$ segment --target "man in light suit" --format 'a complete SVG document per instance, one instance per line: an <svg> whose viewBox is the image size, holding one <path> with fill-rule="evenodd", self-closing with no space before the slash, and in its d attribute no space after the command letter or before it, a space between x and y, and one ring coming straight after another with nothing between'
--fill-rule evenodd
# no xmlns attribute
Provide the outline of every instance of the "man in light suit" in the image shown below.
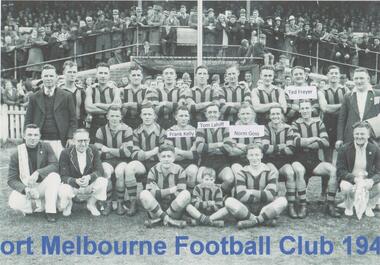
<svg viewBox="0 0 380 265"><path fill-rule="evenodd" d="M96 206L96 201L105 201L107 196L107 190L108 180L103 177L104 173L99 153L96 147L90 144L89 133L86 129L79 129L74 132L74 145L62 151L59 161L59 171L62 177L63 184L59 187L58 195L60 202L58 206L65 216L71 215L72 201L74 197L82 198L83 200L87 200L87 208L93 216L99 216L100 213Z"/></svg>
<svg viewBox="0 0 380 265"><path fill-rule="evenodd" d="M339 149L343 143L353 142L353 130L352 125L360 121L365 121L380 114L380 91L373 90L370 84L370 78L366 69L359 68L354 71L354 75L353 79L355 83L355 87L352 93L347 93L344 98L341 107L338 120L336 149Z"/></svg>
<svg viewBox="0 0 380 265"><path fill-rule="evenodd" d="M373 217L374 215L373 211L380 196L380 149L374 144L368 143L369 133L369 127L367 123L363 122L360 122L354 125L353 134L354 141L346 144L339 150L337 161L337 176L341 181L340 186L345 198L344 204L345 208L345 215L349 216L353 216L353 209L355 190L354 184L358 183L358 179L364 176L364 183L365 189L369 191L369 200L364 214L369 217Z"/></svg>
<svg viewBox="0 0 380 265"><path fill-rule="evenodd" d="M58 170L58 162L50 145L40 141L40 129L34 124L30 124L25 127L24 134L25 143L17 146L17 150L11 155L9 166L8 181L9 187L13 190L9 197L9 205L12 209L20 211L24 214L30 214L34 212L40 212L45 210L48 222L56 222L56 206L58 189L61 182L60 176L57 174Z"/></svg>
<svg viewBox="0 0 380 265"><path fill-rule="evenodd" d="M41 74L43 83L43 88L31 95L30 98L25 117L25 125L31 124L35 124L40 128L42 140L55 141L61 141L63 146L71 144L71 141L73 134L77 127L77 121L74 102L72 95L67 91L57 88L57 76L55 67L47 64L43 66L43 69Z"/></svg>

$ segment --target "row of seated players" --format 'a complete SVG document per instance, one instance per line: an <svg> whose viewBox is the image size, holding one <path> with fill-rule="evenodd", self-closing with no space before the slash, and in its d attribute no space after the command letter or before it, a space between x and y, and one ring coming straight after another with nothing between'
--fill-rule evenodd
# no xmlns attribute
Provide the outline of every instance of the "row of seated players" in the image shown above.
<svg viewBox="0 0 380 265"><path fill-rule="evenodd" d="M265 136L258 138L230 138L228 127L212 128L195 128L189 125L190 115L188 108L184 107L177 108L175 115L176 124L167 131L190 130L196 131L196 137L168 138L165 130L156 123L156 116L153 105L148 102L141 107L141 113L142 125L133 131L130 127L121 122L122 118L121 110L116 106L109 108L106 116L108 123L97 130L95 138L95 145L101 153L105 175L108 180L114 173L115 181L110 183L106 202L102 208L103 214L108 215L111 210L112 190L116 193L118 204L117 211L120 215L125 213L124 195L126 190L128 197L127 215L133 215L136 211L137 180L141 179L144 185L147 180L144 176L158 163L159 146L166 143L174 147L176 163L183 168L188 188L192 190L200 180L198 176L199 168L213 168L216 172L216 178L225 194L230 194L236 180L237 173L245 166L249 164L246 155L248 145L255 143L262 146L265 162L278 169L280 181L285 181L287 191L286 196L289 203L289 215L294 218L305 218L307 214L306 201L306 190L308 178L317 175L327 179L327 205L328 213L335 217L339 216L334 205L335 196L338 186L335 167L329 163L321 161L319 150L329 146L328 136L323 123L320 119L311 117L312 109L310 101L299 102L301 117L294 122L291 126L283 122L283 109L275 106L270 109L270 121L265 127ZM256 125L254 118L255 113L250 104L245 103L239 108L238 115L239 119L235 124L246 125ZM206 120L211 122L220 121L220 107L216 104L209 104L205 110ZM298 195L299 208L295 203Z"/></svg>

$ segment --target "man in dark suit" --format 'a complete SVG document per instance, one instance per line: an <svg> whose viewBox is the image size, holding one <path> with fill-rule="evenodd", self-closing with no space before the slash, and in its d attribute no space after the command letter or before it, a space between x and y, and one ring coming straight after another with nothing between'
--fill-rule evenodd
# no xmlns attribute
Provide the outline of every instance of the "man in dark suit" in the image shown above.
<svg viewBox="0 0 380 265"><path fill-rule="evenodd" d="M13 190L9 198L9 204L11 208L20 211L24 214L30 214L34 212L40 212L45 209L48 222L55 222L56 218L56 205L58 190L61 180L58 174L58 162L50 145L40 141L40 129L34 124L30 124L25 127L24 134L25 143L17 146L17 150L11 156L9 165L8 184ZM43 200L46 203L42 204Z"/></svg>
<svg viewBox="0 0 380 265"><path fill-rule="evenodd" d="M41 89L30 96L25 118L25 126L32 123L35 124L40 128L42 140L57 141L61 141L63 146L71 144L71 140L73 133L77 127L77 121L74 101L72 95L68 92L61 89L57 88L57 76L55 67L51 65L44 65L41 75L42 76L43 86Z"/></svg>
<svg viewBox="0 0 380 265"><path fill-rule="evenodd" d="M107 197L107 190L108 180L103 177L104 173L99 153L96 147L90 144L89 133L86 129L79 129L74 132L74 145L62 151L59 161L59 170L63 183L60 187L58 193L60 201L59 209L63 211L63 215L67 216L71 215L72 199L75 197L81 198L87 200L87 208L93 216L99 216L100 213L96 206L96 201L105 201Z"/></svg>
<svg viewBox="0 0 380 265"><path fill-rule="evenodd" d="M359 183L361 178L364 183L365 189L369 191L369 200L365 212L366 216L373 217L374 215L373 211L380 196L380 149L374 144L369 143L368 140L370 133L368 124L364 122L360 122L354 125L353 133L354 141L346 144L339 150L337 161L337 176L341 181L340 185L342 192L345 196L344 207L345 205L345 213L348 217L353 215L353 204L356 187L354 185Z"/></svg>
<svg viewBox="0 0 380 265"><path fill-rule="evenodd" d="M337 148L341 147L343 143L353 142L353 130L352 125L360 121L365 121L380 114L380 91L373 90L369 83L370 79L367 70L362 68L359 68L354 71L354 75L353 79L355 83L355 87L352 92L345 94L341 107L338 120L336 149Z"/></svg>

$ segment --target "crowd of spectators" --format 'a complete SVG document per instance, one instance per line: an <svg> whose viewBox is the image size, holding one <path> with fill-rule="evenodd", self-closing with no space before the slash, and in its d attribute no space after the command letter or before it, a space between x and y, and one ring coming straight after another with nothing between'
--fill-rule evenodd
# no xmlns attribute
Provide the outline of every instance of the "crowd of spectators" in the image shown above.
<svg viewBox="0 0 380 265"><path fill-rule="evenodd" d="M2 55L2 69L25 65L33 65L18 70L18 77L38 78L42 65L34 65L46 61L130 45L126 48L76 58L79 69L93 68L97 62L106 61L110 64L126 62L131 55L151 56L158 55L173 56L185 51L185 55L195 55L196 48L182 50L176 44L178 27L197 27L197 10L194 2L184 2L173 3L159 2L143 2L143 8L132 6L134 2L74 2L52 2L46 3L4 2L2 10L2 35L1 39ZM372 76L379 67L380 37L379 29L380 21L379 4L368 2L364 5L359 3L293 2L252 2L250 15L245 8L246 2L237 3L223 2L223 6L212 2L204 2L204 56L213 56L262 57L272 64L279 61L281 55L285 55L290 66L300 65L316 71L317 62L313 57L322 58L318 62L319 73L324 73L329 60L370 68ZM341 65L342 72L348 76L352 70L347 66ZM60 73L64 60L53 63ZM12 78L13 71L1 73L3 77ZM247 58L240 60L241 65L251 61ZM140 44L137 49L136 43Z"/></svg>

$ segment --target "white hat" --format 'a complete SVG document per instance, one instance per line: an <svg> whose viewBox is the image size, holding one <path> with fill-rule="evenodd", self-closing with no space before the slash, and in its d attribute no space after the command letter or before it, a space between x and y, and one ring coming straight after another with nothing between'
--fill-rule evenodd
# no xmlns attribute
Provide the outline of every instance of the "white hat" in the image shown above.
<svg viewBox="0 0 380 265"><path fill-rule="evenodd" d="M289 18L289 20L295 20L295 18L292 14Z"/></svg>

